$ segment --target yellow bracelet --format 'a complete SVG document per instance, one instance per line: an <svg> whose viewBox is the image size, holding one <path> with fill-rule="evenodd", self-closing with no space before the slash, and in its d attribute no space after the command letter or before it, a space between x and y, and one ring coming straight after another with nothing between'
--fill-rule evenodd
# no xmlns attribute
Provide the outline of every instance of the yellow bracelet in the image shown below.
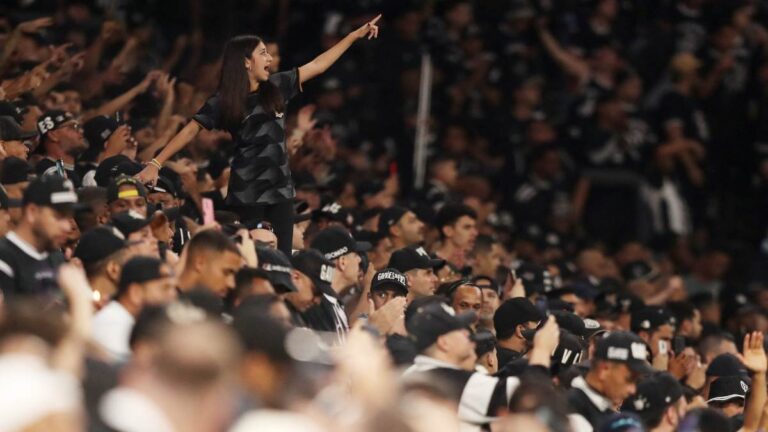
<svg viewBox="0 0 768 432"><path fill-rule="evenodd" d="M157 159L154 158L150 160L149 163L156 167L158 170L162 169L162 166Z"/></svg>

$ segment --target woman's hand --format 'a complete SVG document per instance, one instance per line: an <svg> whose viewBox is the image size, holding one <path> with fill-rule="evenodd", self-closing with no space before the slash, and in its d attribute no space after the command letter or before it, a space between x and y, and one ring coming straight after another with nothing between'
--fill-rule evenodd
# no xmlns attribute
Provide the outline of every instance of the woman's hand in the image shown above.
<svg viewBox="0 0 768 432"><path fill-rule="evenodd" d="M382 16L380 13L379 15L356 30L352 33L357 39L361 39L366 37L370 40L378 37L379 29L376 24Z"/></svg>
<svg viewBox="0 0 768 432"><path fill-rule="evenodd" d="M134 177L141 183L147 185L155 185L156 182L159 175L159 169L152 164L147 163L141 172L140 172Z"/></svg>

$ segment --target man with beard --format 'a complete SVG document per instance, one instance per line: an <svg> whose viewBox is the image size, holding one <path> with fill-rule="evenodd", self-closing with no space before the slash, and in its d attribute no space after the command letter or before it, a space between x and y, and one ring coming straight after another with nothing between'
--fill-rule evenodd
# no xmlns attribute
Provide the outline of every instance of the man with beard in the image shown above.
<svg viewBox="0 0 768 432"><path fill-rule="evenodd" d="M74 206L77 202L77 196L71 181L57 176L43 176L32 182L25 192L22 201L22 217L15 229L0 240L0 287L6 297L17 295L45 295L57 291L56 269L65 260L58 249L63 245L72 229L71 218Z"/></svg>
<svg viewBox="0 0 768 432"><path fill-rule="evenodd" d="M37 126L40 137L40 146L43 151L44 158L35 167L38 175L60 174L57 162L61 161L66 178L70 179L77 188L81 185L81 179L75 168L78 156L88 148L88 144L84 137L83 130L81 126L70 113L56 110L52 110L45 113L38 121Z"/></svg>

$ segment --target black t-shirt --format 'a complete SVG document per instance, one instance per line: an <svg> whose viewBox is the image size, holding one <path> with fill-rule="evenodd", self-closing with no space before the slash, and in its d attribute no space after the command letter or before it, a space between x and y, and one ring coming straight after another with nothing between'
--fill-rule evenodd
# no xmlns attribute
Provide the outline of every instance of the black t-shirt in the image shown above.
<svg viewBox="0 0 768 432"><path fill-rule="evenodd" d="M15 233L12 232L0 239L0 288L6 298L23 295L49 296L56 296L59 290L56 278L57 269L64 261L64 257L60 252L50 253L39 253L30 245L19 238Z"/></svg>
<svg viewBox="0 0 768 432"><path fill-rule="evenodd" d="M49 158L45 158L40 160L35 167L36 174L39 176L48 175L58 175L55 161ZM72 165L64 164L64 168L66 176L73 184L77 189L82 185L81 177L77 170L77 167Z"/></svg>
<svg viewBox="0 0 768 432"><path fill-rule="evenodd" d="M295 193L288 162L288 155L285 142L285 122L284 113L266 112L262 107L258 90L248 95L246 103L247 115L237 130L230 130L235 144L228 190L227 205L240 207L261 204L273 204L292 199ZM223 129L221 122L220 99L218 94L211 97L192 118L206 129ZM270 75L269 81L277 87L286 103L301 91L298 69Z"/></svg>

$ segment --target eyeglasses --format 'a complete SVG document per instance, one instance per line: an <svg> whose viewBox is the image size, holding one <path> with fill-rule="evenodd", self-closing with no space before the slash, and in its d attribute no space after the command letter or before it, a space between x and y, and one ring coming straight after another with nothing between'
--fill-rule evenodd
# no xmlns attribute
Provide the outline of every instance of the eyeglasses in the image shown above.
<svg viewBox="0 0 768 432"><path fill-rule="evenodd" d="M71 128L76 131L80 132L84 131L81 125L77 122L71 122L73 123L64 124L55 129Z"/></svg>

